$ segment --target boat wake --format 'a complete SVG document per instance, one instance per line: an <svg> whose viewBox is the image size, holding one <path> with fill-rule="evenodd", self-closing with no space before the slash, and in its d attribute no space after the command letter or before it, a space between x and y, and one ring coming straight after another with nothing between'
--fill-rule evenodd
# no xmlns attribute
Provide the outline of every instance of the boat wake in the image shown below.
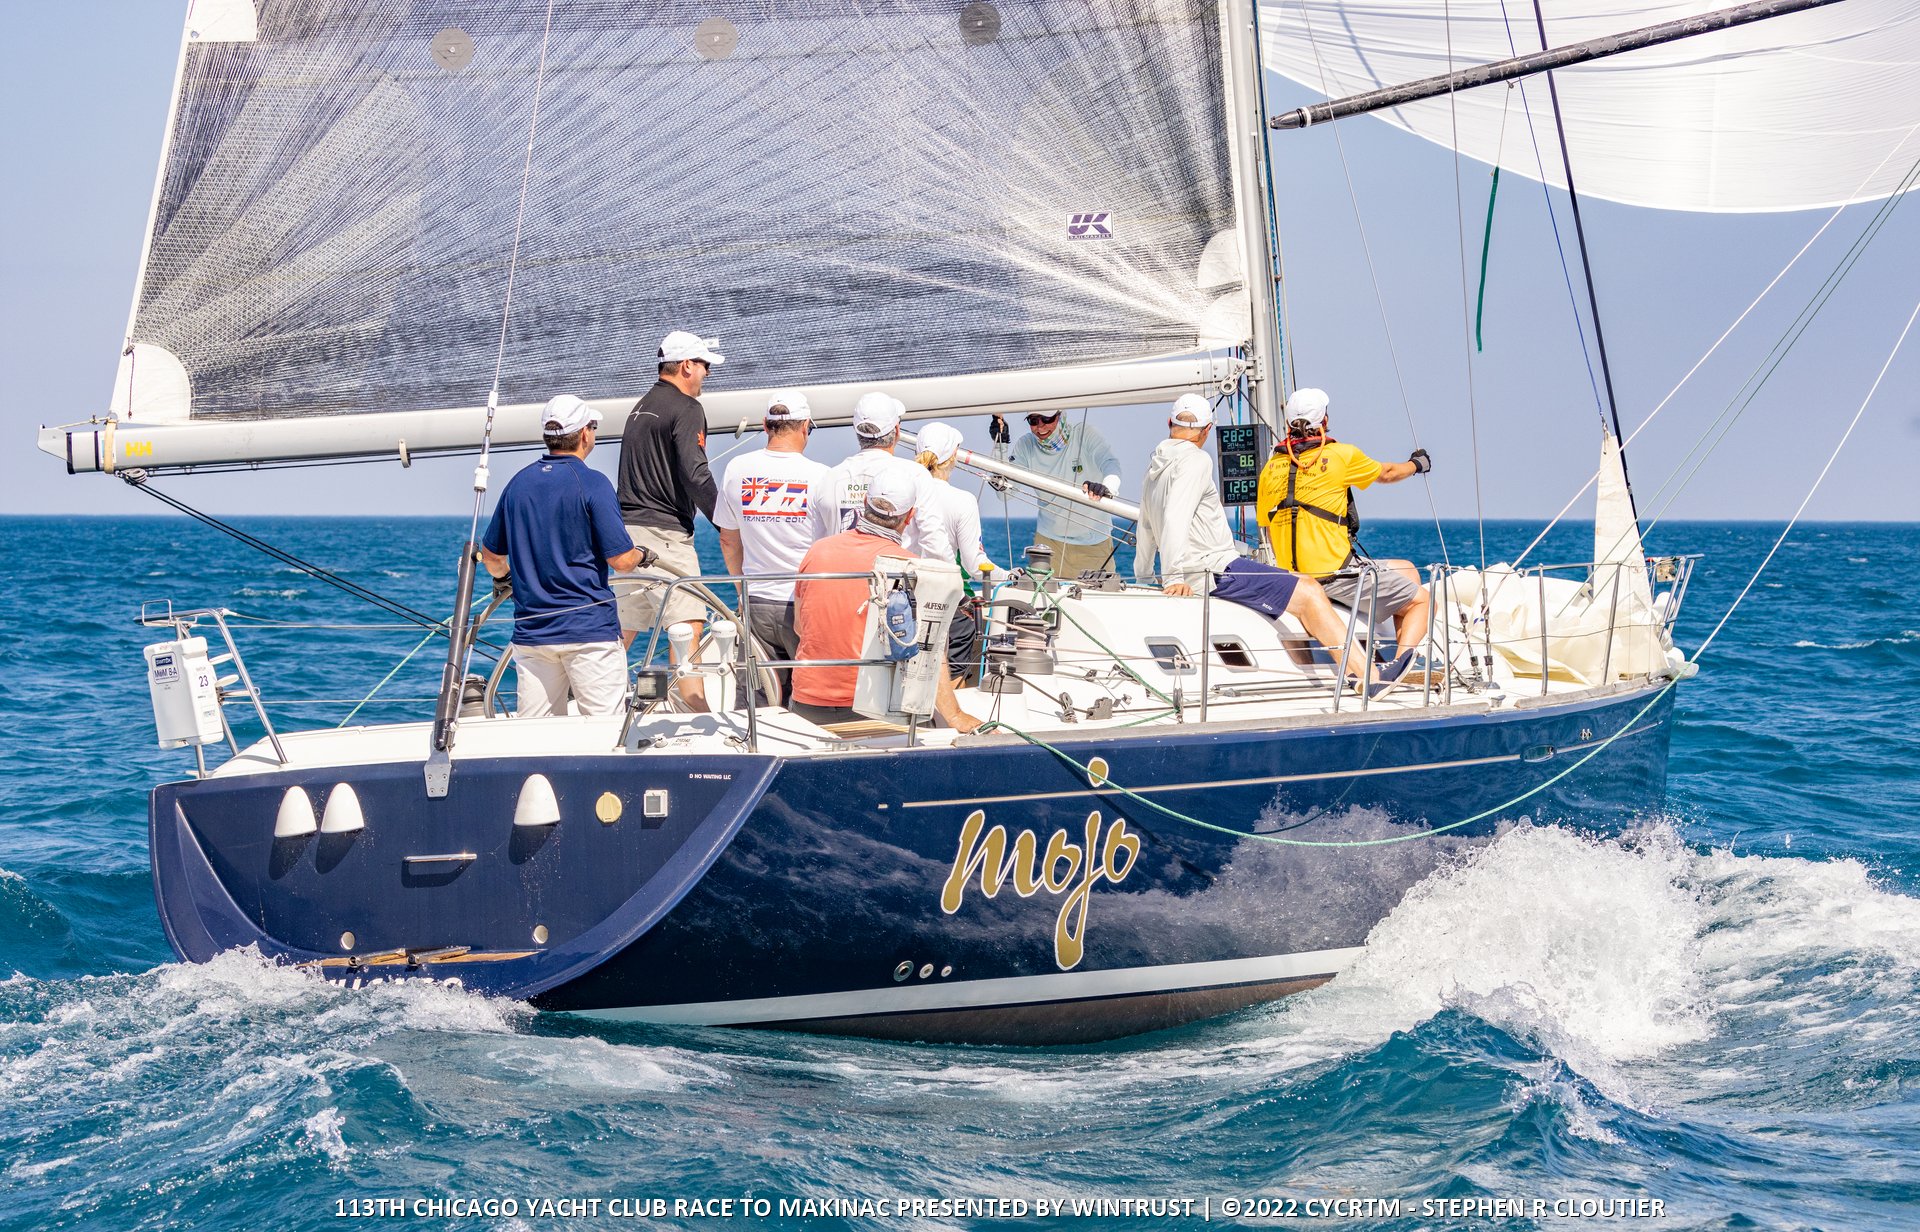
<svg viewBox="0 0 1920 1232"><path fill-rule="evenodd" d="M1523 1175L1543 1132L1561 1140L1583 1179L1617 1179L1677 1137L1721 1153L1734 1132L1749 1146L1728 1168L1762 1181L1800 1171L1790 1129L1809 1115L1902 1098L1920 1041L1920 901L1881 888L1864 865L1698 851L1662 821L1610 842L1554 827L1519 827L1427 879L1374 932L1362 959L1334 982L1294 1000L1155 1036L1095 1046L1039 1050L938 1047L767 1033L631 1028L602 1031L442 984L383 984L352 991L234 952L203 966L167 964L140 974L0 981L0 1089L16 1092L0 1115L0 1173L21 1211L114 1223L173 1194L243 1193L267 1175L310 1193L333 1194L347 1171L432 1190L436 1173L409 1161L444 1136L514 1148L528 1173L573 1177L586 1159L616 1175L643 1148L661 1186L708 1177L716 1150L778 1192L884 1185L978 1191L982 1158L996 1157L1033 1192L1085 1193L1137 1162L1143 1133L1167 1161L1163 1184L1206 1173L1217 1152L1222 1175L1285 1188L1319 1168L1359 1184L1373 1157L1396 1186L1471 1174L1493 1191ZM780 1144L807 1140L830 1124L853 1169ZM1246 1135L1287 1146L1264 1179L1246 1174ZM1070 1145L1074 1164L1029 1177L1016 1156ZM699 1116L709 1133L663 1145L659 1123ZM1872 1189L1864 1170L1827 1164L1822 1182ZM1478 1149L1489 1125L1539 1125ZM1371 1149L1399 1134L1401 1154ZM3 901L18 881L0 875Z"/></svg>
<svg viewBox="0 0 1920 1232"><path fill-rule="evenodd" d="M1857 860L1815 861L1696 850L1665 821L1609 842L1555 827L1523 827L1422 883L1373 931L1361 960L1334 982L1301 998L1256 1012L1261 1031L1301 1055L1359 1052L1453 1011L1495 1027L1574 1073L1612 1101L1644 1111L1707 1099L1801 1100L1810 1083L1824 1089L1815 1102L1831 1107L1834 1092L1850 1092L1850 1104L1881 1083L1920 1034L1920 900L1884 889Z"/></svg>

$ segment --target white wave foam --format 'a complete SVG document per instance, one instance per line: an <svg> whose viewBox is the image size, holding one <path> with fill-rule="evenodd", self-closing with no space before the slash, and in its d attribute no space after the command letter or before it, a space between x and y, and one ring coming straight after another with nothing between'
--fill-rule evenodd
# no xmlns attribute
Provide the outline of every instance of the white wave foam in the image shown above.
<svg viewBox="0 0 1920 1232"><path fill-rule="evenodd" d="M324 1154L335 1163L344 1163L351 1154L341 1133L346 1121L337 1108L327 1106L302 1122L308 1145Z"/></svg>
<svg viewBox="0 0 1920 1232"><path fill-rule="evenodd" d="M1704 1037L1711 1030L1698 975L1699 905L1681 884L1686 857L1670 830L1627 845L1595 841L1555 826L1512 830L1471 859L1419 884L1369 939L1365 953L1341 984L1376 987L1396 1003L1407 1026L1448 1008L1460 1008L1537 1041L1585 1071Z"/></svg>
<svg viewBox="0 0 1920 1232"><path fill-rule="evenodd" d="M675 1092L705 1083L718 1085L730 1081L726 1072L701 1059L699 1054L678 1048L617 1045L589 1035L566 1038L513 1036L486 1050L486 1060L503 1076L533 1080L546 1087L571 1087L604 1093Z"/></svg>
<svg viewBox="0 0 1920 1232"><path fill-rule="evenodd" d="M1899 635L1860 641L1832 644L1803 639L1791 643L1794 648L1813 648L1838 651L1848 651L1866 649L1877 646L1899 646L1913 644L1920 639L1920 631L1912 630L1903 630Z"/></svg>
<svg viewBox="0 0 1920 1232"><path fill-rule="evenodd" d="M1578 1083L1569 1079L1565 1071L1557 1066L1529 1067L1535 1074L1513 1091L1507 1106L1511 1113L1520 1113L1533 1103L1543 1103L1559 1109L1565 1117L1568 1130L1576 1137L1603 1144L1619 1144L1622 1138L1606 1127L1602 1114L1594 1109L1583 1094Z"/></svg>
<svg viewBox="0 0 1920 1232"><path fill-rule="evenodd" d="M1360 961L1331 984L1284 1005L1271 1018L1283 1047L1308 1056L1315 1050L1368 1048L1449 1008L1469 1012L1543 1048L1616 1100L1634 1105L1648 1098L1690 1098L1701 1090L1781 1085L1781 1053L1801 1050L1801 1074L1842 1055L1910 1045L1920 1022L1920 901L1880 887L1861 863L1696 852L1664 823L1619 841L1604 842L1556 828L1516 828L1469 860L1422 882L1375 930ZM1578 1126L1581 1114L1558 1089L1546 1090Z"/></svg>

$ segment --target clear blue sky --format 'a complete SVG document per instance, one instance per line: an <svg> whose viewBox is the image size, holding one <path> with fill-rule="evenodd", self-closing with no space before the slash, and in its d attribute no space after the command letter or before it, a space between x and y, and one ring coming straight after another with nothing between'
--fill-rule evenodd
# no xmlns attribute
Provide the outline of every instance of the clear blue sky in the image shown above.
<svg viewBox="0 0 1920 1232"><path fill-rule="evenodd" d="M1483 353L1474 359L1471 410L1462 311L1461 240L1473 280L1486 201L1487 168L1461 164L1465 211L1454 210L1454 159L1445 151L1370 120L1349 120L1341 129L1398 356L1396 376L1331 128L1276 136L1292 345L1300 382L1329 389L1339 434L1382 457L1404 457L1414 432L1434 456L1433 499L1444 516L1547 517L1592 473L1598 419L1538 184L1504 177L1494 234ZM128 308L164 123L185 0L68 0L12 10L3 71L5 175L0 252L0 513L152 513L159 507L106 476L71 476L33 444L37 424L82 419L106 407ZM1660 491L1682 454L1710 425L1864 224L1872 207L1854 207L1628 454L1643 512L1679 518L1785 518L1794 508L1878 370L1920 292L1920 201L1907 202L1761 395L1684 489ZM1820 223L1824 214L1729 216L1638 211L1594 201L1585 208L1616 383L1629 427L1656 403ZM465 513L470 463L443 462L170 479L170 491L222 513ZM1920 519L1920 337L1912 338L1808 516L1832 519ZM1369 517L1427 517L1428 499L1416 483L1368 495ZM1108 429L1123 457L1142 461L1163 430L1154 417L1137 415ZM817 437L814 453L831 463L849 447L839 431ZM1305 95L1274 79L1276 107ZM962 424L972 443L985 444L983 421ZM1478 425L1480 472L1476 499L1472 436ZM1129 494L1138 489L1138 463L1126 475Z"/></svg>

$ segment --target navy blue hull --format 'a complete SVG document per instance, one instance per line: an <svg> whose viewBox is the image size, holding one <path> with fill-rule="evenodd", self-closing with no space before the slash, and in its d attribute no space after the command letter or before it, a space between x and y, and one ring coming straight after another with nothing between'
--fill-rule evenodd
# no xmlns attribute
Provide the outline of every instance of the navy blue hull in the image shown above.
<svg viewBox="0 0 1920 1232"><path fill-rule="evenodd" d="M356 835L273 840L273 814L287 786L302 785L319 803L334 779L287 774L169 785L154 793L154 864L161 911L176 949L191 961L245 943L337 978L448 978L550 1009L654 1021L751 1023L924 1038L1031 1040L1090 1038L1161 1026L1278 995L1325 980L1415 882L1511 820L1563 821L1606 833L1663 798L1671 697L1644 690L1508 712L1243 730L1224 725L1060 740L1061 754L1106 773L1101 784L1054 753L1019 742L786 759L753 756L532 758L460 763L447 800L426 800L417 762L354 772L368 826ZM519 785L535 770L551 779L563 820L535 830L510 824ZM471 860L408 874L405 856L471 852ZM646 788L670 792L666 818L640 817ZM622 800L621 819L607 825L592 810L603 792Z"/></svg>

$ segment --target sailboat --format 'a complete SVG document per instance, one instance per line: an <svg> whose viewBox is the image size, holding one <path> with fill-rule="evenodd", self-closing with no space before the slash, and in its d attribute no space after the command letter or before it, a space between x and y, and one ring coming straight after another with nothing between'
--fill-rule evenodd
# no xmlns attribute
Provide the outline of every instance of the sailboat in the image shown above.
<svg viewBox="0 0 1920 1232"><path fill-rule="evenodd" d="M913 683L934 668L939 603L922 602L918 654L860 667L872 721L829 730L773 704L735 577L675 580L713 608L704 643L661 666L672 628L642 635L625 715L520 719L501 703L502 670L469 689L479 628L465 552L437 712L409 723L278 732L222 611L169 606L146 615L166 636L146 652L161 741L195 752L193 776L153 790L150 837L156 897L169 942L189 962L241 947L334 981L441 980L591 1019L1019 1044L1105 1038L1173 1025L1287 995L1334 978L1411 885L1526 818L1613 831L1662 800L1674 689L1692 668L1671 637L1694 561L1643 554L1616 423L1603 432L1594 557L1575 566L1429 570L1436 608L1425 679L1375 696L1345 679L1392 638L1355 612L1338 652L1314 647L1291 621L1102 574L1058 578L1036 557L988 596L988 652L961 704L991 722L974 735L933 726ZM698 321L727 340L729 386L704 398L712 434L750 431L769 388L805 387L818 423L845 423L859 394L883 386L921 419L1083 407L1163 407L1180 393L1209 393L1257 452L1285 400L1264 66L1357 87L1399 16L1371 9L1312 35L1287 24L1349 7L1226 0L1006 0L864 6L193 0L113 404L89 423L42 429L41 445L70 469L147 483L154 475L476 452L476 518L492 452L538 444L537 408L559 390L583 394L616 426L651 378L652 342L670 322ZM979 471L1125 517L1137 511L969 453ZM704 673L712 712L683 713L671 684ZM936 569L916 565L872 585L937 589ZM262 736L242 744L227 711L250 704Z"/></svg>

